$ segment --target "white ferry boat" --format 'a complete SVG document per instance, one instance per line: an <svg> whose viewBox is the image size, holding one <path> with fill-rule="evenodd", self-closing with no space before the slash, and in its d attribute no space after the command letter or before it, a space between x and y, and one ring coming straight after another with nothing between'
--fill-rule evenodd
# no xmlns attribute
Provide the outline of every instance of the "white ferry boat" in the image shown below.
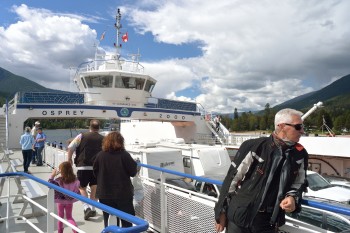
<svg viewBox="0 0 350 233"><path fill-rule="evenodd" d="M11 194L11 187L15 186L15 195L19 195L27 201L26 196L34 193L39 197L46 199L46 207L38 207L45 211L47 216L36 221L45 221L45 230L22 216L26 208L20 207L21 211L9 220L10 205L13 200L8 196L5 222L1 227L6 226L2 232L11 232L18 223L12 220L18 217L38 232L55 232L52 201L52 187L30 175L22 173L18 174L41 184L40 188L34 187L32 182L19 180L16 165L20 156L18 140L23 131L23 124L28 119L96 118L117 120L121 122L119 127L130 149L141 156L158 151L180 153L183 157L184 171L190 174L172 170L166 170L150 164L143 164L144 169L152 169L158 171L160 180L146 175L142 176L144 196L143 202L137 209L137 216L141 219L132 219L136 227L124 232L138 232L147 229L158 232L215 232L213 220L213 208L217 199L212 196L192 191L166 183L166 173L182 177L209 182L220 185L221 181L209 180L195 176L211 174L217 164L223 170L228 168L227 150L236 150L243 141L261 135L232 135L222 124L218 133L210 114L199 103L179 101L152 97L152 93L157 81L145 73L144 67L139 63L137 54L129 60L122 57L118 46L114 55L96 55L94 59L79 66L73 80L79 89L79 93L58 92L54 93L31 92L17 93L14 98L0 110L0 131L2 147L4 172L14 172L10 174L0 174L2 187L7 184L5 189ZM342 158L342 162L337 161L338 165L337 170L340 175L349 177L350 155L345 146L349 145L350 139L311 137L302 137L301 142L315 159L319 161L327 156L336 160ZM44 159L48 167L34 169L34 176L47 175L50 169L66 159L66 151L47 146ZM211 151L217 147L218 155L199 169L191 169L191 166L201 166L199 162L202 158L198 150L206 150L209 146ZM93 224L83 222L79 232L101 232L101 223L98 228ZM116 45L119 45L121 16L118 10L116 26L117 38ZM332 163L324 160L319 171L325 171L325 166ZM321 146L329 143L333 150L327 150ZM110 232L123 232L114 227ZM173 165L171 161L162 164ZM121 215L114 210L113 215ZM5 176L15 177L8 180ZM86 202L90 200L80 199Z"/></svg>

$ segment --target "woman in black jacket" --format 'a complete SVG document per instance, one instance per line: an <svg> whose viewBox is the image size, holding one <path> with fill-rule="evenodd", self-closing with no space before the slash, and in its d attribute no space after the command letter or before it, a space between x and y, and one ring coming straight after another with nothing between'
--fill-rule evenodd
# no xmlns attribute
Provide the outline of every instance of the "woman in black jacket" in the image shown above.
<svg viewBox="0 0 350 233"><path fill-rule="evenodd" d="M137 172L137 164L128 152L124 149L124 137L118 132L110 132L103 140L102 147L102 151L98 153L95 161L93 165L93 170L97 180L97 188L96 195L99 199L99 202L122 211L130 214L135 215L135 211L133 205L133 187L130 178L135 176ZM107 227L108 223L109 213L103 211L104 221L104 226ZM132 223L126 221L121 218L122 227L131 227ZM117 218L118 225L119 227L119 218Z"/></svg>

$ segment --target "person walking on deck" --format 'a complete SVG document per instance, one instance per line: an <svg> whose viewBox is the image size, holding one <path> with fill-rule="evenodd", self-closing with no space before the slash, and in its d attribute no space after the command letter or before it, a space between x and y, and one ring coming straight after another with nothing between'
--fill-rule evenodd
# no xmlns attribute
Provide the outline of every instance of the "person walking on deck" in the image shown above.
<svg viewBox="0 0 350 233"><path fill-rule="evenodd" d="M38 133L37 129L40 127L40 122L38 121L36 121L32 129L31 130L31 134L34 140L35 140ZM37 151L34 149L32 152L32 158L31 156L32 162L32 164L36 164L37 162Z"/></svg>
<svg viewBox="0 0 350 233"><path fill-rule="evenodd" d="M74 138L71 142L68 147L68 160L73 166L73 153L75 152L75 156L74 163L77 168L77 176L80 183L80 191L83 196L91 199L92 200L97 201L95 194L96 192L96 185L97 183L96 178L93 173L93 164L95 160L96 156L102 149L102 144L103 136L99 134L100 125L99 121L94 119L90 121L90 131L85 133L81 133ZM87 220L91 217L96 216L96 211L94 206L91 206L86 203L83 203L84 209L84 219ZM90 186L90 198L87 192L87 186Z"/></svg>
<svg viewBox="0 0 350 233"><path fill-rule="evenodd" d="M24 172L27 173L31 174L28 169L30 164L34 147L35 141L31 134L31 130L30 127L25 127L25 133L22 135L21 136L19 143L21 144L23 159L23 164Z"/></svg>
<svg viewBox="0 0 350 233"><path fill-rule="evenodd" d="M37 133L35 141L35 148L37 160L37 166L42 166L43 164L42 152L45 146L46 139L46 135L42 132L42 128L40 127L38 127L37 130L38 133Z"/></svg>
<svg viewBox="0 0 350 233"><path fill-rule="evenodd" d="M52 173L48 181L49 182L56 185L75 193L80 194L79 187L80 187L80 183L73 171L73 166L67 161L60 163L58 170L54 169L53 168ZM76 223L72 216L73 205L77 200L70 196L62 193L55 190L54 196L54 200L57 205L58 216L64 219L65 214L68 222L77 227ZM60 221L57 222L58 228L58 233L63 233L64 227L63 223ZM59 173L60 175L59 177L55 178ZM77 232L74 229L73 232Z"/></svg>
<svg viewBox="0 0 350 233"><path fill-rule="evenodd" d="M220 123L221 119L219 115L218 115L216 116L215 116L214 120L215 124L215 128L216 132L219 132L220 130Z"/></svg>
<svg viewBox="0 0 350 233"><path fill-rule="evenodd" d="M94 173L97 178L97 190L96 194L99 199L99 202L132 215L135 215L133 203L134 188L130 178L135 176L137 173L137 163L125 149L124 146L124 138L119 132L115 131L105 136L102 146L102 150L97 156L93 166ZM107 227L108 225L109 212L103 212L104 220L104 226ZM121 219L122 227L131 227L132 223ZM117 218L117 223L119 227L119 218Z"/></svg>

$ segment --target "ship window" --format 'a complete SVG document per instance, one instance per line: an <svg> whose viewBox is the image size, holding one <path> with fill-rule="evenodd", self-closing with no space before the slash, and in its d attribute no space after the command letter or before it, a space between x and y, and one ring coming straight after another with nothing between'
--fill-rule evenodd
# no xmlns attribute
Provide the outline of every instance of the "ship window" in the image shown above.
<svg viewBox="0 0 350 233"><path fill-rule="evenodd" d="M91 88L97 87L98 88L105 88L112 87L113 77L114 76L107 75L109 76L104 76L100 75L102 76L89 76L85 78L86 82L88 87Z"/></svg>
<svg viewBox="0 0 350 233"><path fill-rule="evenodd" d="M117 76L115 82L115 87L118 88L125 88L123 81L119 76Z"/></svg>
<svg viewBox="0 0 350 233"><path fill-rule="evenodd" d="M183 163L184 167L189 168L191 168L191 162L189 158L183 158Z"/></svg>
<svg viewBox="0 0 350 233"><path fill-rule="evenodd" d="M155 82L148 80L147 80L145 88L145 91L152 92L153 89L155 85Z"/></svg>
<svg viewBox="0 0 350 233"><path fill-rule="evenodd" d="M126 88L142 90L144 85L145 80L141 78L131 77L122 77L121 79L119 78L116 79L116 87L122 88Z"/></svg>
<svg viewBox="0 0 350 233"><path fill-rule="evenodd" d="M129 80L129 88L136 88L136 81L134 77L130 77Z"/></svg>
<svg viewBox="0 0 350 233"><path fill-rule="evenodd" d="M137 78L136 81L136 89L142 90L144 85L145 80L140 78Z"/></svg>
<svg viewBox="0 0 350 233"><path fill-rule="evenodd" d="M81 81L85 89L87 88L85 82L84 83L84 78L81 78Z"/></svg>

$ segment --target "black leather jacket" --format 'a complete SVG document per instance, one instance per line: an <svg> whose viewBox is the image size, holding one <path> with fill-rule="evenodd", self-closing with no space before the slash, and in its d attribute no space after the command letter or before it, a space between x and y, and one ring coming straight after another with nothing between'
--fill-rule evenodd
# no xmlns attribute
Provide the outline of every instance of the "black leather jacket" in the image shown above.
<svg viewBox="0 0 350 233"><path fill-rule="evenodd" d="M300 211L302 194L305 190L307 185L306 175L308 155L305 149L299 143L283 151L276 145L273 136L249 140L243 143L238 151L225 179L220 194L219 199L214 209L217 222L221 212L224 211L229 221L233 222L237 225L243 227L250 227L256 215L261 208L264 201L269 194L268 192L273 176L280 176L279 184L276 188L276 193L275 202L268 210L271 217L270 224L280 226L285 223L285 213L279 206L280 202L287 196L292 196L295 198L297 207L295 211ZM277 169L278 165L281 169Z"/></svg>

